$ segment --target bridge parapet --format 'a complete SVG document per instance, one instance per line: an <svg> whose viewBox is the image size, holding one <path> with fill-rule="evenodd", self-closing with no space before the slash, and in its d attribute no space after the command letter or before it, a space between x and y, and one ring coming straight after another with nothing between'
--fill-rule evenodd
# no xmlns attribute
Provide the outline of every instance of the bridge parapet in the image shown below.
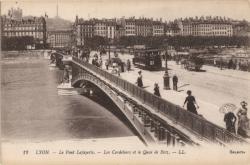
<svg viewBox="0 0 250 165"><path fill-rule="evenodd" d="M197 136L206 140L221 144L221 145L225 145L229 143L245 142L245 140L229 132L225 129L216 125L197 115L191 113L180 107L152 94L145 90L127 81L105 71L97 67L75 57L73 57L72 61L81 65L85 67L101 77L109 81L111 85L107 84L110 88L118 93L132 103L134 101L129 98L123 94L123 91L128 93L135 98L142 102L144 106L142 107L138 106L135 106L134 113L138 113L139 117L141 117L145 125L150 125L155 132L161 132L162 128L167 127L162 123L167 123L159 116L163 115L172 121L177 125L180 125L189 131ZM149 113L145 107L145 106L154 109L155 113ZM151 126L156 124L159 120L161 124L157 127ZM153 116L154 121L147 120L149 116ZM163 136L171 136L166 133L165 132ZM166 130L163 131L167 132ZM136 103L133 104L136 105Z"/></svg>
<svg viewBox="0 0 250 165"><path fill-rule="evenodd" d="M176 129L165 121L161 119L156 115L152 113L147 109L140 105L133 99L129 97L125 94L117 90L108 83L102 80L98 77L94 75L83 69L79 69L81 70L73 77L72 82L73 85L77 84L79 81L86 80L92 82L110 97L123 113L136 130L141 138L147 145L164 144L168 146L176 146L197 145L193 140L186 136L181 132Z"/></svg>

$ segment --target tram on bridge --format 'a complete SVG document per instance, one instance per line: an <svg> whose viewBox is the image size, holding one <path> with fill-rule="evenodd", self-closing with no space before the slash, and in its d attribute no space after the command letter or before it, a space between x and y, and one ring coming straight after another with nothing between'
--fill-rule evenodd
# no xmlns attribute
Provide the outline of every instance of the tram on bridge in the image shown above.
<svg viewBox="0 0 250 165"><path fill-rule="evenodd" d="M147 70L160 70L162 68L161 51L160 49L135 49L134 52L133 64L139 68Z"/></svg>

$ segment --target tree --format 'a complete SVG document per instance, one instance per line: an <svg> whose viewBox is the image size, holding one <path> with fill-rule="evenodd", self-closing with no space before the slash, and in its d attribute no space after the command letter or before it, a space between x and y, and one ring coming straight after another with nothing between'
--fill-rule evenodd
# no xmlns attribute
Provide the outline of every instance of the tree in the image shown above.
<svg viewBox="0 0 250 165"><path fill-rule="evenodd" d="M9 37L3 36L2 38L2 42L0 43L2 43L1 47L2 45L2 50L25 50L27 46L27 45L31 45L35 43L34 38L30 36L13 37Z"/></svg>

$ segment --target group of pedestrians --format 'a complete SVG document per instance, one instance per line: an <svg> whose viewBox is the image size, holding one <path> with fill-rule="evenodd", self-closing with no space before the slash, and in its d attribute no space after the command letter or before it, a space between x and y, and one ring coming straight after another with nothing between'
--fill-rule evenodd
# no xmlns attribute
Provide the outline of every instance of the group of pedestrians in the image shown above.
<svg viewBox="0 0 250 165"><path fill-rule="evenodd" d="M186 103L187 105L187 111L188 111L197 115L198 115L196 108L197 110L199 107L196 101L194 96L192 96L192 94L191 90L188 90L187 93L188 96L186 98L184 102L183 107L184 107ZM141 71L138 71L138 75L136 83L138 87L139 87L143 88L142 73ZM159 96L157 97L161 97L161 96L158 83L155 83L154 86L154 95ZM177 90L178 77L175 74L172 79L173 79L173 88L176 92Z"/></svg>
<svg viewBox="0 0 250 165"><path fill-rule="evenodd" d="M249 131L249 120L247 116L247 104L245 101L241 102L241 107L236 114L236 115L232 112L230 112L226 113L224 117L224 121L226 124L226 129L231 132L234 133L238 134L244 137L249 137L248 133ZM195 98L192 94L192 90L188 90L187 92L187 96L184 101L183 108L184 108L186 104L186 110L196 115L198 115L197 109L199 109L199 107ZM137 86L141 88L145 87L144 86L143 81L142 70L138 71L138 76L136 82ZM101 56L99 60L97 55L95 55L92 61L92 64L98 66L98 67L102 66L102 61ZM173 86L173 90L178 91L178 78L176 74L174 74L172 78ZM154 95L161 97L160 91L158 83L154 83ZM128 73L131 69L131 63L129 59L128 59L126 63L126 66ZM106 70L108 70L110 65L109 60L105 61ZM112 64L113 69L119 67ZM69 76L65 75L65 79L69 78L67 77ZM65 72L66 74L69 72Z"/></svg>
<svg viewBox="0 0 250 165"><path fill-rule="evenodd" d="M138 75L137 80L136 82L137 86L143 88L142 73L141 71L138 71ZM154 95L159 96L157 97L161 97L159 87L157 83L155 83L154 86Z"/></svg>
<svg viewBox="0 0 250 165"><path fill-rule="evenodd" d="M136 83L138 86L142 88L143 87L142 76L142 72L140 71L138 71L138 77ZM173 83L173 90L177 91L178 89L177 85L178 83L178 78L176 74L174 74L172 79ZM159 87L157 83L155 83L154 86L155 95L160 96L159 89L158 91ZM130 66L129 64L129 69L126 69L129 71L130 70Z"/></svg>
<svg viewBox="0 0 250 165"><path fill-rule="evenodd" d="M128 59L126 63L127 72L128 71L132 70L131 69L131 63L129 59ZM108 59L105 61L105 65L107 71L109 68L110 62ZM123 65L122 63L121 67L123 67L123 69L120 69L124 71L124 63ZM113 64L112 63L112 65L113 65Z"/></svg>
<svg viewBox="0 0 250 165"><path fill-rule="evenodd" d="M102 67L103 63L101 55L99 59L97 54L95 54L92 60L92 65L94 65L98 67Z"/></svg>
<svg viewBox="0 0 250 165"><path fill-rule="evenodd" d="M129 72L131 68L131 64L129 59L127 62L127 64L126 64L123 62L117 62L113 61L111 64L109 60L106 60L105 64L106 68L107 71L109 68L110 63L112 67L111 73L114 74L118 74L116 75L120 76L120 73L125 72L125 66L128 72Z"/></svg>
<svg viewBox="0 0 250 165"><path fill-rule="evenodd" d="M118 74L116 75L120 76L121 69L120 68L118 64L119 63L113 62L112 64L112 68L111 73L114 74Z"/></svg>
<svg viewBox="0 0 250 165"><path fill-rule="evenodd" d="M226 68L235 70L248 71L249 73L250 69L250 62L246 60L243 60L231 59L227 61L221 58L219 59L213 59L213 61L211 60L205 60L205 64L211 65L222 68Z"/></svg>
<svg viewBox="0 0 250 165"><path fill-rule="evenodd" d="M225 114L224 119L225 124L226 122L226 129L230 132L238 134L242 136L243 137L249 137L249 135L248 133L250 129L249 123L249 119L247 115L247 103L244 101L243 101L239 104L241 104L241 108L237 111L236 115L232 112L231 111Z"/></svg>

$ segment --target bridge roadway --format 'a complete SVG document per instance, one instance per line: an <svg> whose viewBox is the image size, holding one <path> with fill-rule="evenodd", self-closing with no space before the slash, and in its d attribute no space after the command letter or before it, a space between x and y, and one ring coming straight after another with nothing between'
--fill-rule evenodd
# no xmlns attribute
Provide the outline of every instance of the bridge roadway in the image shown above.
<svg viewBox="0 0 250 165"><path fill-rule="evenodd" d="M199 114L209 121L224 128L225 128L224 115L219 110L222 105L226 103L231 103L240 108L240 102L243 100L250 103L250 97L248 92L245 91L250 91L250 87L249 83L250 79L250 73L241 71L229 70L220 70L219 68L208 66L203 66L204 71L202 72L187 71L179 65L178 65L173 61L168 61L168 65L170 78L170 86L173 90L172 83L172 77L175 73L177 75L179 80L178 85L178 91L170 90L163 90L163 80L164 70L160 71L152 71L142 70L144 89L153 94L154 83L158 83L160 89L161 97L177 105L182 106L186 96L187 96L186 91L191 90L197 101L200 108L197 110ZM124 79L134 84L138 75L139 68L137 68L132 65L132 71L126 72L120 74L120 78ZM123 55L119 54L119 58L121 58L125 63L127 58L128 59L132 60L132 55L125 54ZM104 55L103 60L107 59L109 57ZM111 68L107 71L111 73ZM113 57L113 52L110 56ZM105 69L105 66L101 67ZM94 54L95 52L91 53Z"/></svg>
<svg viewBox="0 0 250 165"><path fill-rule="evenodd" d="M212 141L224 145L234 142L245 142L243 139L231 134L224 129L210 122L199 116L193 115L180 107L163 99L153 95L145 90L138 87L131 83L94 66L88 63L74 57L72 61L72 66L73 70L72 77L73 75L72 84L77 85L77 82L87 80L97 85L107 93L123 112L138 132L143 141L147 144L159 144L178 145L183 146L187 144L192 145L205 145Z"/></svg>

